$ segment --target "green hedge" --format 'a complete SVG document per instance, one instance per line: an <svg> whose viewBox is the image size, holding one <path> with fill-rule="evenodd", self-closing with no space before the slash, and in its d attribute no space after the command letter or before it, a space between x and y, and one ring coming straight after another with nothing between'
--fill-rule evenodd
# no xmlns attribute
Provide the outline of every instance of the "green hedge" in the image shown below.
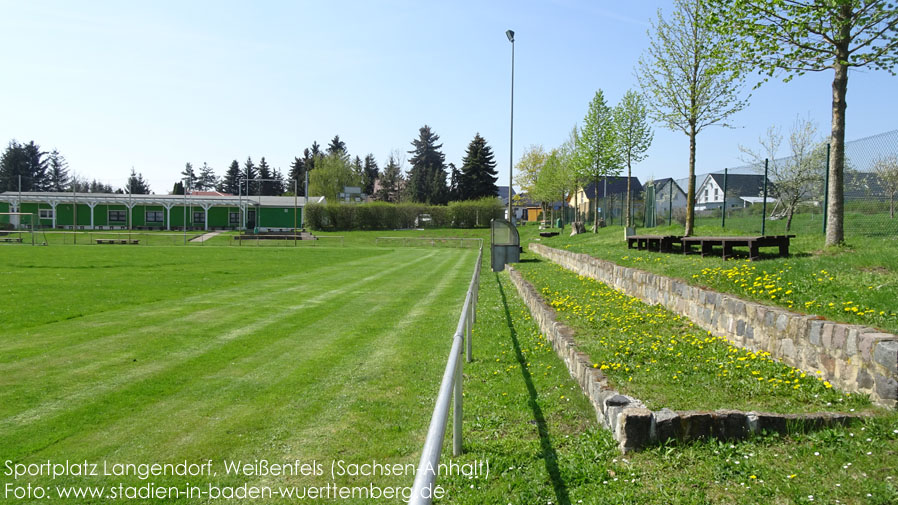
<svg viewBox="0 0 898 505"><path fill-rule="evenodd" d="M328 231L401 229L418 227L463 228L488 227L491 219L504 217L504 208L499 198L486 198L480 200L453 202L446 206L436 206L414 203L404 203L396 204L381 202L358 204L331 203L322 205L310 204L305 209L307 226L314 230Z"/></svg>

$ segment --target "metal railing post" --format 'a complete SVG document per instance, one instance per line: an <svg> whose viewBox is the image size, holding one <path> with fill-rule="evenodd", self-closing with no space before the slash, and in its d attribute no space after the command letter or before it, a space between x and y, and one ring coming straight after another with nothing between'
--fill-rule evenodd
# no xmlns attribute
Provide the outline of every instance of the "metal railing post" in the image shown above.
<svg viewBox="0 0 898 505"><path fill-rule="evenodd" d="M473 311L473 294L467 298L471 300L466 308L465 336L466 348L466 361L470 363L472 360L472 331L473 321L471 315Z"/></svg>

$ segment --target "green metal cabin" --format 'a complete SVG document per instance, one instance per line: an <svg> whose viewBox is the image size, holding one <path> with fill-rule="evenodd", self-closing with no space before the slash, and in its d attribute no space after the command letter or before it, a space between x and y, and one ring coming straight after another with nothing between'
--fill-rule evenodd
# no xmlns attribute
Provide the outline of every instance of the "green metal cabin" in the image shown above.
<svg viewBox="0 0 898 505"><path fill-rule="evenodd" d="M18 212L34 214L37 218L36 225L42 228L85 229L139 229L180 230L184 229L219 230L255 228L261 231L293 230L302 226L304 206L308 203L324 203L324 197L246 196L220 195L139 195L91 193L30 192L5 192L0 195L0 212Z"/></svg>

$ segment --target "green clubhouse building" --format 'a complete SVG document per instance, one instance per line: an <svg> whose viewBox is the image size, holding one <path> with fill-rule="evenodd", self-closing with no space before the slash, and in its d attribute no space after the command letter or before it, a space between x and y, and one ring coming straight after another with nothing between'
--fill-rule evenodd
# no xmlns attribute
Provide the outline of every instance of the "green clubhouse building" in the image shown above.
<svg viewBox="0 0 898 505"><path fill-rule="evenodd" d="M154 230L220 230L255 229L262 231L283 231L301 228L303 221L303 209L307 203L324 203L324 197L262 196L237 196L212 192L198 192L186 195L139 195L95 193L40 192L0 192L0 213L23 213L35 215L35 227L49 228L96 230L143 229ZM17 216L11 216L14 225Z"/></svg>

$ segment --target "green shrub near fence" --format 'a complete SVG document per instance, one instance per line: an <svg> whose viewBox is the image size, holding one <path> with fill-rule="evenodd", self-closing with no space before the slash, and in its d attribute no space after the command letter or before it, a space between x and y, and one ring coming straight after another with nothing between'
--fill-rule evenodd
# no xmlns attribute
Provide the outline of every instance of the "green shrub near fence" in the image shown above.
<svg viewBox="0 0 898 505"><path fill-rule="evenodd" d="M370 230L380 230L431 227L451 228L467 228L488 227L491 219L504 217L504 206L499 198L485 198L478 200L453 202L446 206L406 203L395 204L383 202L376 202L361 204L328 203L323 205L311 204L305 208L307 226L314 230L327 231Z"/></svg>

